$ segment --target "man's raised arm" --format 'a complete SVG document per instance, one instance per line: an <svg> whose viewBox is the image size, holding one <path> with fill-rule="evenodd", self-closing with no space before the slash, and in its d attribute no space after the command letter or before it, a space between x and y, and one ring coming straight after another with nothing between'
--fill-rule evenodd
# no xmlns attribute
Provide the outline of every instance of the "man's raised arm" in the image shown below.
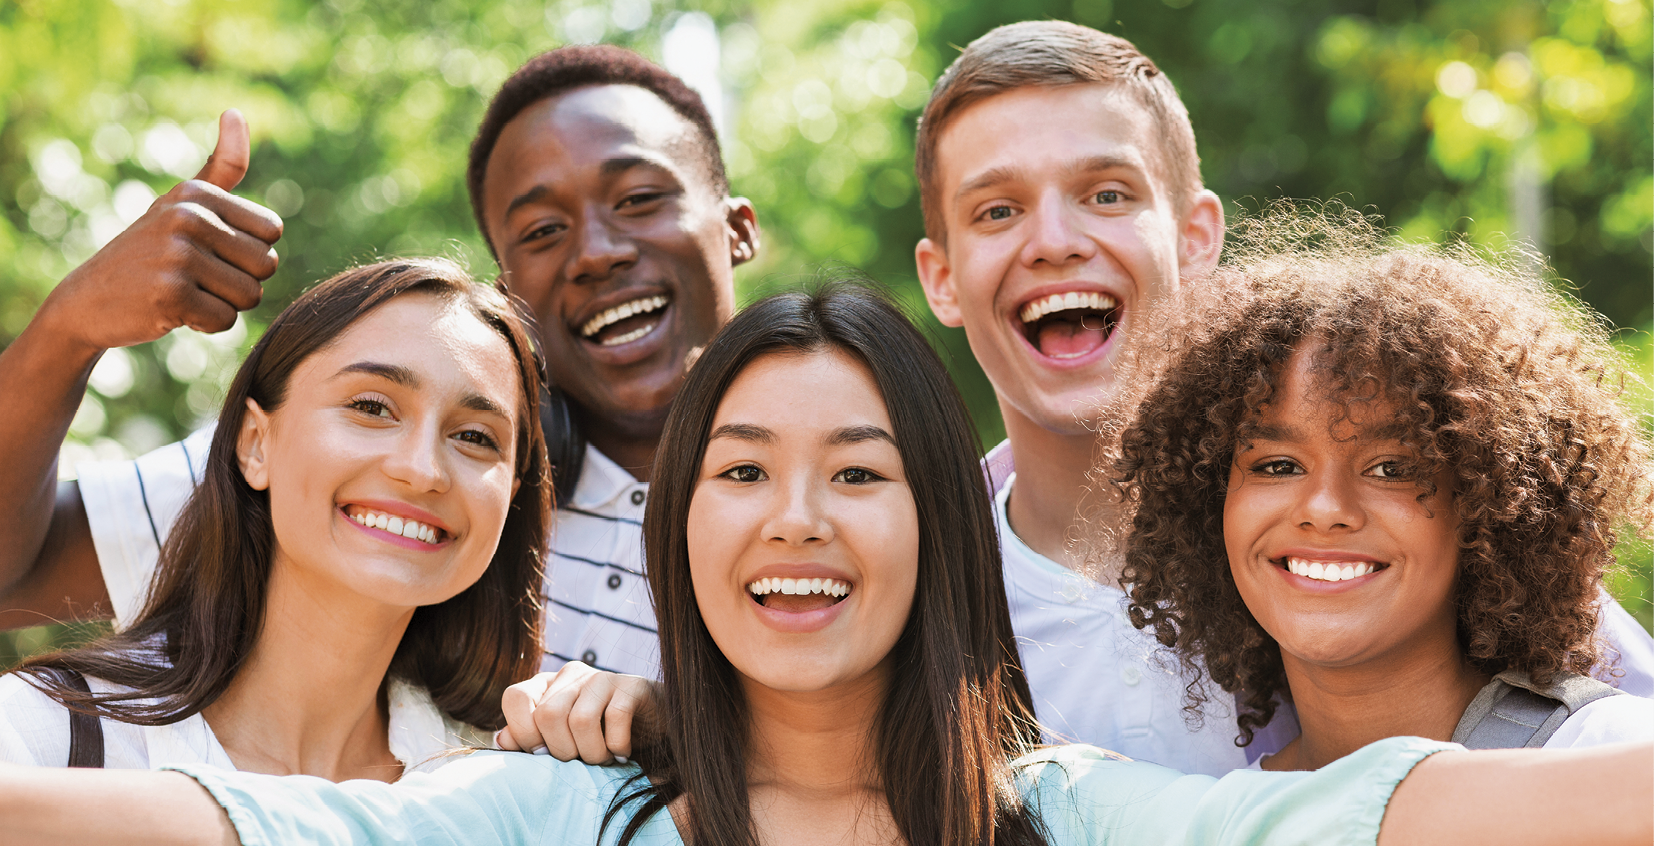
<svg viewBox="0 0 1654 846"><path fill-rule="evenodd" d="M84 393L90 372L106 349L154 341L181 325L212 333L231 328L238 313L260 303L263 281L275 272L278 260L272 245L281 237L282 221L272 211L229 193L246 174L250 152L249 132L240 112L230 110L221 115L217 146L198 175L161 196L137 221L59 283L24 330L0 355L0 542L0 629L30 626L61 620L107 617L111 608L77 484L57 482L57 455Z"/></svg>

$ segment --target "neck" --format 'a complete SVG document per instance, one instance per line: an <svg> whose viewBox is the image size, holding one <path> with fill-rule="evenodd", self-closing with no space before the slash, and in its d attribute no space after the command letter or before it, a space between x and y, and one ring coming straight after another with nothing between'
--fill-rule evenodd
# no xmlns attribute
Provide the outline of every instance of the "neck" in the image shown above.
<svg viewBox="0 0 1654 846"><path fill-rule="evenodd" d="M751 718L748 781L754 822L763 843L889 843L898 841L884 794L875 744L877 715L888 685L889 658L878 669L859 680L824 691L798 692L778 691L750 682L744 685Z"/></svg>
<svg viewBox="0 0 1654 846"><path fill-rule="evenodd" d="M610 419L600 419L579 411L579 423L589 443L640 481L649 482L655 455L664 423L664 415L633 425Z"/></svg>
<svg viewBox="0 0 1654 846"><path fill-rule="evenodd" d="M394 781L403 770L389 750L387 713L380 697L387 670L414 611L341 594L337 586L310 583L277 554L268 588L266 610L258 641L227 690L202 713L238 769L278 775L307 774L338 781L355 777Z"/></svg>
<svg viewBox="0 0 1654 846"><path fill-rule="evenodd" d="M1419 736L1444 741L1449 740L1465 709L1490 677L1469 667L1455 641L1448 639L1451 644L1363 662L1349 667L1319 666L1282 654L1289 686L1302 730L1301 736L1264 763L1266 769L1315 770L1380 739L1397 736Z"/></svg>
<svg viewBox="0 0 1654 846"><path fill-rule="evenodd" d="M1078 433L1054 432L1030 420L1002 401L1001 408L1015 465L1016 479L1007 503L1007 516L1017 536L1034 551L1070 569L1078 571L1085 566L1084 553L1069 544L1069 534L1088 491L1087 476L1095 458L1096 435L1085 430ZM1098 515L1106 520L1113 515Z"/></svg>

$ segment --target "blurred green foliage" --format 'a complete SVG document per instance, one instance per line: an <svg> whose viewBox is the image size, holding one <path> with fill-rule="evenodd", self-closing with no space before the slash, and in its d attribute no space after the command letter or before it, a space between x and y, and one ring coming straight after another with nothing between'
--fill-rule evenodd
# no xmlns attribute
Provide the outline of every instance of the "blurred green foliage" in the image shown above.
<svg viewBox="0 0 1654 846"><path fill-rule="evenodd" d="M1190 106L1207 181L1238 213L1277 196L1334 198L1381 215L1409 238L1464 238L1498 247L1513 237L1530 242L1576 292L1617 326L1642 328L1623 340L1648 372L1654 196L1649 0L1257 0L1243 5L1206 0L1022 0L1004 3L902 0L550 0L326 0L17 0L0 8L0 342L17 335L54 284L205 159L221 108L239 106L255 133L251 171L239 190L285 217L281 269L267 285L265 303L228 334L207 337L182 329L160 342L105 356L64 450L63 472L83 459L131 456L180 436L212 414L242 349L298 290L352 263L392 254L446 254L484 277L496 272L471 222L462 177L468 142L490 94L522 60L559 44L602 40L634 47L675 67L674 50L721 91L722 132L735 191L754 200L765 232L761 256L739 276L744 294L788 284L822 261L858 265L896 288L944 348L987 444L1004 437L991 390L958 331L936 326L921 301L910 256L922 229L912 171L913 122L934 78L968 41L1002 22L1049 18L1074 20L1132 39L1168 73ZM1650 626L1650 559L1646 546L1629 552L1615 584L1622 601Z"/></svg>

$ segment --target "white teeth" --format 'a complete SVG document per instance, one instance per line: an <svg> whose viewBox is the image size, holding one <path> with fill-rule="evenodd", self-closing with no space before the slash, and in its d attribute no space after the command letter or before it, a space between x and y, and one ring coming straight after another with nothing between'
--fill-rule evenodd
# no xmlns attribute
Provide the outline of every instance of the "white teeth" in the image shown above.
<svg viewBox="0 0 1654 846"><path fill-rule="evenodd" d="M1329 562L1317 562L1299 558L1286 558L1286 568L1290 573L1317 580L1334 582L1355 579L1376 571L1376 565L1365 562L1351 563Z"/></svg>
<svg viewBox="0 0 1654 846"><path fill-rule="evenodd" d="M433 527L407 518L367 511L346 512L353 521L366 527L381 529L390 533L432 544L437 544L441 532Z"/></svg>
<svg viewBox="0 0 1654 846"><path fill-rule="evenodd" d="M1116 308L1118 304L1114 297L1097 292L1069 292L1061 294L1053 294L1029 303L1024 306L1019 314L1020 320L1024 323L1031 323L1046 315L1065 310L1078 309L1108 310Z"/></svg>
<svg viewBox="0 0 1654 846"><path fill-rule="evenodd" d="M605 310L582 325L579 332L584 337L591 337L604 328L610 325L633 315L651 312L664 307L669 301L667 297L658 295L633 300ZM624 341L611 340L604 345L612 345L633 340L647 333L646 329L626 333Z"/></svg>
<svg viewBox="0 0 1654 846"><path fill-rule="evenodd" d="M849 582L827 578L801 579L779 578L765 578L753 581L747 585L747 590L755 596L774 594L795 595L804 595L821 594L838 597L846 596L850 591Z"/></svg>

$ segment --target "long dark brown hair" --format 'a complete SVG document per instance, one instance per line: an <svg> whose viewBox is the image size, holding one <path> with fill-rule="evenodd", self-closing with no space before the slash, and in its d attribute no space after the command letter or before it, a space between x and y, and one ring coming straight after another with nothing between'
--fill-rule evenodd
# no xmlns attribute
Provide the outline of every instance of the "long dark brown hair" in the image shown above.
<svg viewBox="0 0 1654 846"><path fill-rule="evenodd" d="M1010 760L1038 742L1030 696L1012 635L990 502L976 455L975 431L943 364L916 329L884 295L865 285L840 281L764 299L742 311L710 342L689 374L665 425L643 527L648 574L660 629L663 690L661 739L635 755L644 772L611 806L604 827L618 819L628 804L637 806L619 841L629 843L647 819L681 796L688 800L690 843L755 846L747 781L749 712L734 669L710 636L694 597L686 535L687 518L715 413L729 385L750 363L766 355L837 350L866 363L884 398L917 510L920 537L917 588L909 618L893 650L893 682L878 713L873 744L885 795L898 830L909 844L1044 844L1034 816L1025 810L1012 786Z"/></svg>
<svg viewBox="0 0 1654 846"><path fill-rule="evenodd" d="M1321 392L1348 407L1358 403L1389 403L1405 444L1417 451L1411 470L1424 498L1435 492L1429 480L1445 467L1453 476L1452 503L1461 523L1455 600L1458 642L1468 663L1487 674L1519 669L1543 685L1561 673L1588 673L1599 657L1597 600L1622 530L1645 533L1653 516L1649 440L1623 394L1636 381L1595 316L1548 286L1521 255L1492 261L1465 247L1429 248L1394 244L1357 213L1320 213L1284 204L1234 229L1227 266L1170 313L1137 379L1136 416L1124 428L1112 474L1134 516L1124 555L1132 622L1181 654L1192 711L1207 697L1201 675L1240 697L1240 744L1269 723L1287 686L1280 647L1249 611L1235 584L1224 545L1222 522L1232 458L1255 434L1263 408L1278 396L1289 359L1300 350L1312 355Z"/></svg>
<svg viewBox="0 0 1654 846"><path fill-rule="evenodd" d="M480 579L450 600L416 609L390 665L389 675L426 689L440 709L455 720L485 728L498 728L503 688L531 674L539 659L539 594L551 495L537 405L542 369L525 313L502 292L473 282L460 267L442 259L389 260L342 272L309 290L278 316L251 351L228 389L202 478L162 548L157 576L144 608L129 627L85 647L34 658L18 670L33 685L73 710L142 725L167 725L201 712L225 691L258 638L265 615L274 541L268 493L249 487L239 470L236 448L249 397L271 413L282 405L293 370L376 308L406 293L423 293L463 307L502 336L513 351L523 391L518 411L516 476L519 481L493 558ZM87 694L68 686L53 669L69 669L133 689L125 693Z"/></svg>

